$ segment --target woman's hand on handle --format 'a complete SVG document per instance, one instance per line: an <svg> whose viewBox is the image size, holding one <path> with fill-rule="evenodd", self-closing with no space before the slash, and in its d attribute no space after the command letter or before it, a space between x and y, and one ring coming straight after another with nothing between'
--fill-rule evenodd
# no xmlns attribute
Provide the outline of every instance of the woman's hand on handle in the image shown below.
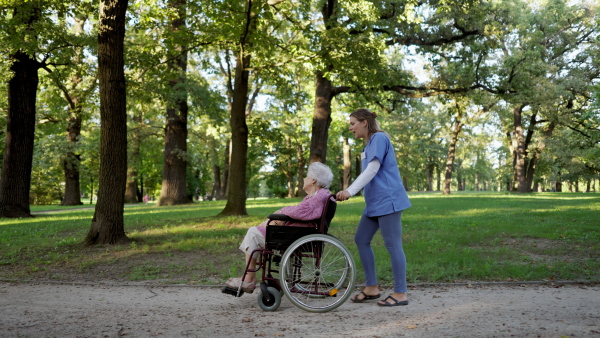
<svg viewBox="0 0 600 338"><path fill-rule="evenodd" d="M346 190L342 191L341 191L336 194L336 200L340 201L344 201L350 198L351 197L350 193Z"/></svg>

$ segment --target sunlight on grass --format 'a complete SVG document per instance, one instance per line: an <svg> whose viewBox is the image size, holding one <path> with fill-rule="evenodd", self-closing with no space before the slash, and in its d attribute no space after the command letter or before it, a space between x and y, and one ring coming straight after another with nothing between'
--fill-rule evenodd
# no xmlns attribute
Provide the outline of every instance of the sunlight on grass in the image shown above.
<svg viewBox="0 0 600 338"><path fill-rule="evenodd" d="M413 207L403 212L403 243L408 262L408 279L410 283L433 282L523 280L561 280L600 281L600 229L598 219L600 196L595 194L550 193L532 194L493 193L487 192L469 193L461 192L447 196L437 193L409 193ZM271 213L285 206L296 204L301 199L249 199L247 203L248 217L216 217L225 205L225 201L198 202L184 206L158 207L154 205L127 205L124 212L125 230L132 243L111 246L84 247L82 243L91 225L94 209L63 210L57 213L38 213L34 219L0 219L0 278L32 278L67 279L89 274L95 278L137 280L155 280L190 283L218 283L243 271L243 254L237 249L248 228L259 224ZM364 281L354 241L354 234L365 204L363 197L354 197L339 204L329 232L344 242L354 256L358 266L358 283ZM376 256L378 276L383 285L393 282L388 255L380 235L376 235L372 244ZM45 205L40 211L62 209Z"/></svg>

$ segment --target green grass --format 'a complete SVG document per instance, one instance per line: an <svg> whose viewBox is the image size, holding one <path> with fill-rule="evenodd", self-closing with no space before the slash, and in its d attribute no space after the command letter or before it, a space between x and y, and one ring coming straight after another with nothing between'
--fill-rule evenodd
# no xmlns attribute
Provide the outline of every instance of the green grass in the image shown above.
<svg viewBox="0 0 600 338"><path fill-rule="evenodd" d="M482 193L456 193L447 197L437 193L410 193L413 207L403 212L403 241L408 263L407 276L409 283L466 282L477 281L546 281L569 280L600 282L600 194L542 193L534 194ZM256 225L272 212L284 206L294 204L300 200L263 199L247 201L247 208L250 215L246 217L215 217L223 209L225 201L197 202L187 206L159 207L152 205L128 205L125 209L125 229L132 243L109 246L86 247L81 244L90 226L94 210L85 205L77 209L55 206L32 207L32 212L62 210L58 212L37 214L32 219L0 219L0 279L40 279L98 281L151 281L155 282L217 284L243 271L243 255L237 248L248 227ZM358 197L339 204L330 232L343 241L354 255L359 269L359 283L364 281L353 237L365 201ZM373 243L381 284L391 283L391 271L387 252L379 234Z"/></svg>

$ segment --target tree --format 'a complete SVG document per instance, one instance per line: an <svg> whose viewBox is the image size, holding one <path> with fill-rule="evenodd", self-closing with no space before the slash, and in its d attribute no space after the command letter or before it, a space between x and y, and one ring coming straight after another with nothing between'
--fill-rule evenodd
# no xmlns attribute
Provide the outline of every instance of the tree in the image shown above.
<svg viewBox="0 0 600 338"><path fill-rule="evenodd" d="M92 66L84 61L85 44L75 46L70 64L65 72L53 71L46 67L54 83L62 92L68 108L68 115L66 119L66 130L67 146L66 153L62 158L61 164L64 175L64 194L61 201L61 205L81 205L80 173L81 155L78 149L84 115L83 110L88 108L88 102L97 84L95 71ZM85 4L75 16L73 20L73 35L81 39L77 43L87 42L87 38L84 33L84 27L90 11L89 4ZM93 73L86 78L85 73Z"/></svg>
<svg viewBox="0 0 600 338"><path fill-rule="evenodd" d="M454 163L456 150L456 146L458 139L459 134L461 131L464 124L463 120L465 107L457 102L454 110L453 108L453 124L450 141L448 149L448 154L446 162L445 171L445 176L443 192L446 195L450 194L451 183L452 177L452 173L454 169Z"/></svg>
<svg viewBox="0 0 600 338"><path fill-rule="evenodd" d="M243 14L243 24L238 27L238 31L235 32L237 40L233 52L235 56L235 67L233 73L233 84L229 86L232 90L231 95L230 125L231 135L231 149L230 168L228 180L227 202L225 207L219 215L246 215L247 174L248 138L249 132L246 117L248 113L250 85L250 72L252 60L260 54L260 47L268 49L273 45L264 34L270 22L268 17L261 21L261 15L271 16L270 12L265 9L265 3L246 0L244 11L235 10Z"/></svg>
<svg viewBox="0 0 600 338"><path fill-rule="evenodd" d="M171 94L167 100L168 107L166 113L165 140L162 193L157 205L170 205L183 204L192 202L187 195L187 180L186 176L187 164L187 143L188 133L187 128L188 110L186 80L187 64L188 60L187 53L187 46L173 38L170 44L168 67L168 74L170 74L169 85ZM173 36L186 30L186 0L171 0L168 5L176 14L171 24Z"/></svg>
<svg viewBox="0 0 600 338"><path fill-rule="evenodd" d="M38 82L37 69L42 68L49 72L50 77L57 79L62 76L61 80L56 80L62 91L68 86L62 86L62 82L69 82L60 70L72 66L72 62L77 59L76 55L81 51L80 47L85 46L85 38L79 37L76 28L74 32L68 30L67 17L74 18L75 28L88 13L89 7L82 3L70 8L68 4L57 2L40 2L23 4L17 1L8 1L3 9L16 8L11 15L3 16L1 23L4 31L10 33L2 35L2 50L9 55L27 57L36 68L34 78L27 79L26 83L31 87L27 90L20 89L18 102L22 105L31 105L28 113L11 122L10 126L20 130L16 139L23 141L33 135L33 128L21 125L19 119L27 117L34 126L36 117L37 91ZM12 169L3 172L10 176L11 183L5 186L19 187L19 193L13 192L11 199L20 198L22 204L29 203L30 178L31 174L26 168L31 168L27 147L20 150L19 159L14 158L10 160L9 166L19 166L23 167L15 173ZM80 195L77 189L77 170L78 162L77 155L72 151L75 147L71 141L70 151L65 151L66 158L62 165L66 171L65 184L66 190L64 196L76 202ZM72 140L76 138L80 127L80 121L75 111L80 111L83 101L81 97L66 97L75 113L68 120L68 137ZM43 117L59 123L62 119L50 112ZM31 145L32 150L34 143L33 139L25 142ZM17 76L22 76L22 71L18 71ZM80 80L75 76L71 78L76 81ZM20 62L21 69L26 62ZM44 56L39 61L36 56Z"/></svg>
<svg viewBox="0 0 600 338"><path fill-rule="evenodd" d="M142 134L143 122L143 114L141 110L137 109L134 111L131 119L133 126L130 133L130 154L128 157L128 167L127 178L124 201L126 203L137 203L143 201L143 179L140 180L142 184L140 188L138 188L138 177L141 166L140 160L141 158Z"/></svg>
<svg viewBox="0 0 600 338"><path fill-rule="evenodd" d="M98 196L98 200L90 229L85 240L87 245L100 244L113 244L127 240L124 228L124 197L127 175L127 125L126 102L126 86L124 70L124 50L125 22L128 0L102 0L98 28L98 65L100 96L100 109L101 123L100 170Z"/></svg>
<svg viewBox="0 0 600 338"><path fill-rule="evenodd" d="M315 106L311 142L310 162L319 161L325 162L327 147L327 132L331 119L331 100L341 93L359 91L371 96L373 92L384 90L393 91L408 97L422 97L455 92L467 92L472 87L451 88L437 87L434 85L417 86L406 81L411 78L404 69L389 66L384 53L386 46L400 45L405 46L414 45L441 48L481 34L486 7L478 1L459 1L455 7L452 3L440 4L436 1L426 1L415 5L411 3L387 1L376 4L359 2L355 4L345 3L341 6L337 0L329 0L322 3L321 12L324 30L318 35L320 44L319 57L314 59L317 63L316 72ZM338 84L334 86L334 78Z"/></svg>
<svg viewBox="0 0 600 338"><path fill-rule="evenodd" d="M45 107L38 111L36 115L40 117L39 121L36 125L34 154L32 164L32 171L29 198L31 204L52 204L63 197L64 179L62 172L62 159L65 153L65 145L67 141L61 137L64 125L51 120L44 119ZM40 88L42 87L42 83L47 82L42 75L40 77ZM44 98L44 92L40 91L39 99ZM64 108L64 102L61 102L61 108Z"/></svg>
<svg viewBox="0 0 600 338"><path fill-rule="evenodd" d="M311 86L305 81L310 74L303 65L292 63L278 68L276 72L262 72L263 84L263 95L268 96L269 107L262 112L257 113L265 122L263 128L257 128L253 124L252 134L260 136L273 160L274 171L268 175L286 176L287 197L304 197L303 182L307 159L304 149L309 142L311 100L310 99ZM268 182L280 181L272 179ZM270 185L271 190L277 189Z"/></svg>
<svg viewBox="0 0 600 338"><path fill-rule="evenodd" d="M516 184L515 190L522 193L531 192L538 158L545 146L544 139L548 137L567 120L572 120L571 116L583 105L576 101L587 101L589 84L600 76L589 51L597 36L598 23L593 9L579 6L571 6L561 0L554 0L539 8L535 6L522 6L512 12L513 17L508 29L498 39L503 57L497 62L499 68L492 77L496 77L494 89L486 88L511 106L512 116L509 128L512 140L514 180ZM538 140L542 141L531 148ZM493 62L483 60L489 65Z"/></svg>
<svg viewBox="0 0 600 338"><path fill-rule="evenodd" d="M231 157L230 166L235 169L229 172L229 176L228 185L234 188L228 190L226 207L221 211L220 215L247 215L246 206L246 189L247 185L246 176L246 171L248 147L248 126L246 122L246 107L248 98L249 78L249 70L251 58L251 54L245 50L250 47L250 41L246 40L255 28L256 13L253 13L252 2L247 0L246 13L248 13L247 25L248 29L240 38L240 48L237 52L235 71L235 83L233 89L233 100L231 109L230 126L232 135L231 142Z"/></svg>
<svg viewBox="0 0 600 338"><path fill-rule="evenodd" d="M42 63L36 60L30 52L17 47L11 53L9 58L12 63L10 69L14 74L8 84L8 109L6 139L0 182L0 217L16 218L21 217L31 217L29 205L29 195L34 144L34 137L36 113L36 100L37 88L39 81L38 70L42 67ZM29 2L17 7L13 11L13 18L16 23L12 28L15 35L18 31L25 32L24 41L37 41L37 33L34 28L41 19L41 9L38 3Z"/></svg>
<svg viewBox="0 0 600 338"><path fill-rule="evenodd" d="M545 7L523 2L438 1L404 2L355 0L240 2L158 2L143 0L134 4L126 41L129 155L126 201L140 200L142 190L156 194L178 180L178 195L187 201L197 186L201 192L210 194L212 189L227 194L236 215L245 213L245 199L265 180L259 169L267 162L276 169L270 182L278 182L288 196L302 193L302 178L308 161L326 161L339 178L333 184L343 186L361 170L354 165L362 146L350 138L344 146L347 113L362 106L390 113L379 116L394 143L407 189L433 191L436 174L439 188L444 154L452 139L440 131L450 127L451 114L438 114L435 97L450 102L465 97L464 111L471 114L486 104L475 97L485 92L500 102L494 109L503 120L502 133L510 135L499 152L509 154L508 145L514 144L514 166L502 156L501 163L502 186L516 182L530 192L534 184L548 183L554 174L577 189L576 181L593 183L595 147L588 145L574 157L557 156L556 145L582 146L581 138L593 139L596 132L593 89L589 87L598 80L598 20L594 7L569 7L563 0L550 0ZM30 180L30 196L56 198L64 185L64 201L78 200L75 169L80 168L83 193L98 187L98 165L94 151L99 145L92 126L100 125L94 115L94 82L95 65L82 63L79 69L77 55L93 55L95 46L65 30L78 25L89 9L41 1L41 19L32 25L19 24L29 11L20 9L1 18L2 30L0 49L6 61L19 49L49 71L54 85L40 78L36 113L38 121L34 146L34 180ZM479 121L462 120L462 131L457 141L452 175L461 175L460 185L482 188L487 178L484 141L474 140ZM0 62L3 81L11 80L13 62ZM172 180L164 164L178 160L177 178ZM220 58L225 81L213 82ZM12 157L8 142L1 155ZM55 93L60 85L67 103ZM1 100L0 108L8 111L7 99ZM561 157L560 168L550 162ZM24 39L21 33L41 37ZM175 144L174 151L167 150L167 144ZM310 143L310 158L304 151Z"/></svg>
<svg viewBox="0 0 600 338"><path fill-rule="evenodd" d="M324 30L319 49L319 61L322 64L316 68L315 75L315 99L312 125L309 164L317 161L326 163L327 145L329 127L331 123L331 104L334 97L349 90L349 87L334 86L330 78L329 72L334 71L334 64L331 60L333 51L332 46L336 44L332 37L327 36L329 32L336 32L340 27L338 21L341 10L337 0L327 0L322 3L321 12Z"/></svg>

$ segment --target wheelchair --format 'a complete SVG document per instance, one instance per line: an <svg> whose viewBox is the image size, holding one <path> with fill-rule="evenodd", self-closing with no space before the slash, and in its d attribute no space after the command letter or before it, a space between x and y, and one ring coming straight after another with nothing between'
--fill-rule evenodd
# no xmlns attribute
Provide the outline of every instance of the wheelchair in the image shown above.
<svg viewBox="0 0 600 338"><path fill-rule="evenodd" d="M256 268L251 270L248 263L241 280L243 280L248 272L257 272L257 280L261 269L260 291L257 300L259 307L265 311L275 311L280 306L283 294L296 306L305 311L320 313L330 311L340 306L350 297L355 285L356 269L352 255L342 242L328 233L329 226L336 210L335 195L330 195L326 203L323 214L320 218L313 221L300 221L281 214L269 214L264 248L254 250L251 254L258 253ZM225 286L221 292L239 297L244 293L239 285L238 290ZM275 225L282 222L307 223L307 226L295 226Z"/></svg>

